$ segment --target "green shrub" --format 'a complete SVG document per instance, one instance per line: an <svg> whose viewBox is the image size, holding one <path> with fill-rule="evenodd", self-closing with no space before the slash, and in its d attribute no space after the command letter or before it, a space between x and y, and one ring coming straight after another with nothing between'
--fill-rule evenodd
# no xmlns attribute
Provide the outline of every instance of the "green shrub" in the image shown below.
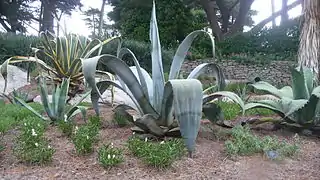
<svg viewBox="0 0 320 180"><path fill-rule="evenodd" d="M65 136L70 137L72 134L74 125L72 121L68 121L60 120L58 122L58 127Z"/></svg>
<svg viewBox="0 0 320 180"><path fill-rule="evenodd" d="M243 127L244 126L237 126L232 129L231 134L231 140L226 141L225 144L226 153L229 155L251 155L257 153L268 153L269 151L273 151L277 152L279 156L278 158L293 156L299 149L298 143L296 142L293 144L289 144L288 142L279 140L275 137L266 136L263 138L261 138L253 134L247 126Z"/></svg>
<svg viewBox="0 0 320 180"><path fill-rule="evenodd" d="M88 125L84 125L80 127L76 126L75 125L75 130L72 139L73 143L75 147L76 152L81 155L88 154L92 152L93 152L93 146L96 141L97 141L97 137L99 132L99 130L96 126Z"/></svg>
<svg viewBox="0 0 320 180"><path fill-rule="evenodd" d="M102 124L99 116L91 116L89 117L88 126L92 126L90 127L93 128L100 129Z"/></svg>
<svg viewBox="0 0 320 180"><path fill-rule="evenodd" d="M43 137L44 132L46 127L46 125L41 119L37 118L33 118L29 117L31 118L26 118L21 126L21 134L17 137L14 149L14 153L18 159L19 159L27 163L36 164L44 164L49 162L52 161L52 157L55 151L49 144L45 137Z"/></svg>
<svg viewBox="0 0 320 180"><path fill-rule="evenodd" d="M113 166L115 166L123 162L124 160L123 154L123 150L122 149L113 147L113 143L111 143L107 145L103 145L103 146L99 148L98 153L98 160L103 167L105 168L109 168Z"/></svg>
<svg viewBox="0 0 320 180"><path fill-rule="evenodd" d="M147 137L144 141L140 139L136 138L132 138L128 140L128 149L136 156L142 159L145 163L154 167L161 168L165 168L169 166L177 159L184 155L186 151L185 148L183 141L180 139L175 139L166 141L158 142L147 141Z"/></svg>

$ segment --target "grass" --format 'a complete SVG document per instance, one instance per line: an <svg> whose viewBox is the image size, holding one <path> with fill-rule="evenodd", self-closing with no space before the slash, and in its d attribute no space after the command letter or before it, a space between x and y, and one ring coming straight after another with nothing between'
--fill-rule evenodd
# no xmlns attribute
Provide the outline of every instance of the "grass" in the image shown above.
<svg viewBox="0 0 320 180"><path fill-rule="evenodd" d="M123 154L123 150L119 148L113 147L113 143L109 143L111 144L105 144L101 147L99 148L98 153L98 160L102 167L107 168L109 168L117 165L123 162L124 160Z"/></svg>
<svg viewBox="0 0 320 180"><path fill-rule="evenodd" d="M134 137L128 140L128 148L133 154L134 155L142 159L144 163L157 168L166 168L172 165L173 162L178 159L184 155L186 151L185 148L183 141L180 139L175 139L166 141L158 142L147 141L147 139L144 141L140 139Z"/></svg>
<svg viewBox="0 0 320 180"><path fill-rule="evenodd" d="M294 155L298 152L299 148L299 143L297 139L293 144L291 144L285 141L280 141L277 137L265 136L263 139L253 134L247 126L243 127L244 126L237 126L232 129L231 134L231 139L225 142L225 149L227 154L232 156L235 155L252 155L258 153L262 153L267 155L271 159L280 159L284 157L290 157Z"/></svg>

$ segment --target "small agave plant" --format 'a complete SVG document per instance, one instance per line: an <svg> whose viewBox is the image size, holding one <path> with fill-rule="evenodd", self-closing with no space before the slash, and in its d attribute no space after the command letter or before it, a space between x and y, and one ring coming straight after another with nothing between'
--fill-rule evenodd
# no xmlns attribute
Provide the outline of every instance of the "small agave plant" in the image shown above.
<svg viewBox="0 0 320 180"><path fill-rule="evenodd" d="M150 26L150 39L152 46L151 59L152 57L152 79L147 71L140 67L139 63L132 52L126 48L122 48L119 44L117 57L112 55L103 55L91 58L83 62L83 73L86 81L92 89L91 98L93 106L97 114L99 114L98 100L103 97L100 95L111 85L122 90L127 93L134 103L134 107L122 104L116 107L115 110L120 111L133 110L137 111L140 116L136 119L130 118L136 127L131 129L135 132L150 135L161 138L167 136L183 136L190 157L195 147L195 142L199 130L203 104L221 96L226 95L222 92L218 92L214 94L208 95L204 101L203 90L201 82L195 78L206 72L207 67L217 71L215 71L219 85L223 85L224 81L221 72L216 69L220 68L214 63L205 63L200 65L192 71L186 79L178 79L179 74L182 64L195 37L201 34L208 34L212 43L214 53L214 39L212 35L202 30L198 30L191 33L185 38L179 46L174 56L169 75L168 82L165 83L162 61L161 49L156 18L155 5L153 1L152 12ZM96 82L94 76L98 62L101 62L113 71L120 83L108 80ZM128 53L132 55L135 66L129 67L121 58Z"/></svg>
<svg viewBox="0 0 320 180"><path fill-rule="evenodd" d="M320 86L317 86L314 80L314 75L311 69L302 66L297 68L292 68L291 72L292 76L292 87L288 86L278 89L272 85L266 82L260 81L250 85L257 89L262 90L268 94L270 94L272 98L261 100L254 102L249 103L245 105L245 110L256 108L266 108L271 110L275 112L284 119L283 120L282 123L289 125L294 125L300 127L307 128L311 128L319 124L320 120L320 108L319 104L320 92Z"/></svg>
<svg viewBox="0 0 320 180"><path fill-rule="evenodd" d="M16 96L13 97L15 101L19 102L21 104L40 118L44 120L48 120L54 123L55 122L61 120L68 121L72 120L70 119L79 113L83 114L82 115L84 120L85 120L86 112L86 108L88 107L83 106L79 106L79 103L88 96L91 92L89 91L84 94L80 100L72 105L68 105L67 102L69 85L70 79L62 79L62 83L54 88L54 90L52 94L52 101L51 103L48 94L48 90L46 85L46 81L41 77L39 82L40 90L41 101L44 107L47 116L42 115L38 112L35 110L23 100Z"/></svg>

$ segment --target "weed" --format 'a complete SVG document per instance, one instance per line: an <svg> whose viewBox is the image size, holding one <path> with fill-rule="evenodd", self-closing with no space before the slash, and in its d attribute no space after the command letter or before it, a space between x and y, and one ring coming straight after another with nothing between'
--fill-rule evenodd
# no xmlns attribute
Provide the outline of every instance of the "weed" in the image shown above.
<svg viewBox="0 0 320 180"><path fill-rule="evenodd" d="M180 139L176 139L165 141L160 142L155 142L147 141L147 139L144 141L140 139L136 138L132 138L128 140L128 147L131 152L136 156L142 159L146 164L159 168L165 168L171 165L174 161L182 156L186 152L184 144L182 140Z"/></svg>
<svg viewBox="0 0 320 180"><path fill-rule="evenodd" d="M58 127L65 136L70 137L72 134L73 129L74 125L72 121L68 121L60 120L58 122Z"/></svg>
<svg viewBox="0 0 320 180"><path fill-rule="evenodd" d="M122 149L113 147L113 143L111 143L107 145L103 145L103 146L99 148L98 153L98 160L100 163L104 168L108 168L114 166L115 166L123 162L124 160L123 154L123 150Z"/></svg>
<svg viewBox="0 0 320 180"><path fill-rule="evenodd" d="M100 117L98 116L93 116L89 117L89 120L88 125L94 128L100 129L102 124L101 125Z"/></svg>
<svg viewBox="0 0 320 180"><path fill-rule="evenodd" d="M299 150L299 146L296 142L292 145L285 141L280 141L275 137L265 136L267 137L261 138L260 138L252 133L248 127L237 126L232 129L231 134L231 140L226 141L225 144L226 151L228 155L251 155L257 153L267 153L271 151L273 152L277 152L278 155L279 153L279 157L288 157L292 156Z"/></svg>

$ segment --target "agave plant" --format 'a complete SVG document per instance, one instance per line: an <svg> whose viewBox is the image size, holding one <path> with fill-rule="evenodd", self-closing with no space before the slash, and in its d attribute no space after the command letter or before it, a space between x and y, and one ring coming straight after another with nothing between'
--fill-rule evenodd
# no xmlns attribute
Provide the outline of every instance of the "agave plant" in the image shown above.
<svg viewBox="0 0 320 180"><path fill-rule="evenodd" d="M42 76L40 79L39 87L40 85L40 91L41 101L44 107L47 116L45 116L41 114L35 110L29 105L24 101L18 97L14 96L14 100L20 103L21 104L40 118L44 120L50 120L51 122L55 122L59 120L69 121L70 119L79 113L81 113L83 117L84 121L85 120L86 112L86 108L88 107L83 106L79 106L79 103L83 101L91 92L89 91L84 94L81 99L72 105L67 105L67 102L69 86L70 79L62 79L62 81L61 85L56 86L54 89L52 96L52 101L51 103L48 95L48 91L47 87L46 82Z"/></svg>
<svg viewBox="0 0 320 180"><path fill-rule="evenodd" d="M283 123L290 125L296 125L300 127L311 127L319 124L320 110L319 102L320 94L320 86L317 86L314 80L314 75L310 68L300 67L291 69L292 79L292 87L288 86L278 89L272 85L266 82L262 81L257 82L251 85L256 89L261 90L271 95L271 98L249 103L245 105L245 109L247 110L255 108L266 108L271 110L275 112L283 118Z"/></svg>
<svg viewBox="0 0 320 180"><path fill-rule="evenodd" d="M200 75L207 72L207 67L215 70L219 67L214 63L204 63L195 68L186 79L178 79L182 64L195 37L201 34L205 34L209 36L213 46L213 54L214 52L214 39L212 35L202 30L198 30L191 33L185 38L179 46L174 56L169 75L168 82L165 83L162 61L161 48L156 20L155 5L153 1L152 13L150 25L150 39L152 46L151 54L152 62L152 79L147 71L140 67L139 63L134 54L128 48L120 48L118 52L117 57L112 55L103 55L95 57L82 61L83 65L83 72L87 83L92 87L91 98L93 106L97 114L99 114L98 100L103 97L100 95L111 85L122 90L131 98L136 106L132 106L121 104L114 109L118 111L134 110L138 112L139 118L131 118L136 126L132 130L139 133L150 134L156 137L173 136L181 136L183 137L190 156L194 150L195 142L200 125L200 120L202 115L203 93L202 84L196 78ZM108 80L96 82L93 76L98 62L102 63L112 70L120 83ZM135 66L129 67L125 62L121 60L125 53L131 54ZM221 71L214 71L218 81L222 80L218 85L224 84L224 79L218 76L222 76ZM211 100L219 96L218 94L210 95Z"/></svg>
<svg viewBox="0 0 320 180"><path fill-rule="evenodd" d="M70 78L70 84L69 95L74 95L82 90L80 86L83 82L83 77L81 59L87 59L95 55L100 55L103 45L112 41L113 40L120 40L116 37L108 39L102 42L98 39L89 40L89 39L84 37L71 34L60 37L56 37L49 32L41 32L42 42L42 48L32 48L35 54L35 57L31 57L15 56L8 59L4 62L0 69L1 75L4 77L5 81L4 93L6 91L7 81L7 77L8 65L17 63L26 62L31 63L29 62L37 63L41 68L44 72L48 73L46 78L52 80L58 84L60 84L64 78ZM100 73L110 77L110 73L98 71ZM40 56L46 58L42 60L39 58Z"/></svg>

